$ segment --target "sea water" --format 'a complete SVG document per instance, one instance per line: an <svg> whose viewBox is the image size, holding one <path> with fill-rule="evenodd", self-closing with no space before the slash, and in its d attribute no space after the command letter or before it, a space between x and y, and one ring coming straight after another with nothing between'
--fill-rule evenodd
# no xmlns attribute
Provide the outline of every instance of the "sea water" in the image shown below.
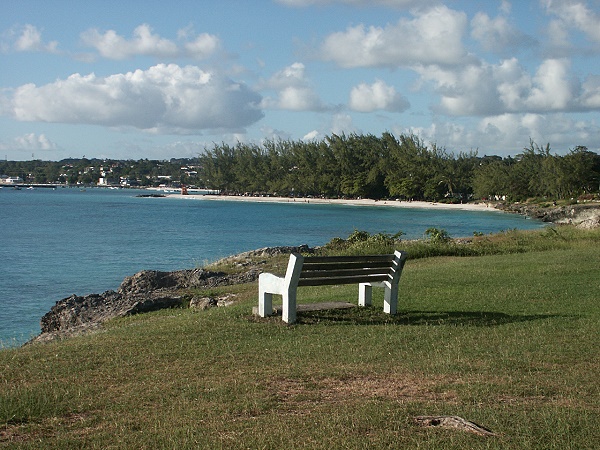
<svg viewBox="0 0 600 450"><path fill-rule="evenodd" d="M40 332L39 320L57 301L72 294L83 295L117 289L124 277L145 269L166 271L198 267L223 257L249 250L270 246L307 244L311 246L324 244L335 237L346 238L354 229L393 234L402 230L406 239L422 237L426 229L432 227L446 230L452 237L471 236L474 232L489 233L505 230L539 228L544 224L520 216L495 212L315 204L301 202L277 203L263 203L173 198L139 197L149 191L69 188L22 190L6 188L0 189L0 346L12 346L21 344Z"/></svg>

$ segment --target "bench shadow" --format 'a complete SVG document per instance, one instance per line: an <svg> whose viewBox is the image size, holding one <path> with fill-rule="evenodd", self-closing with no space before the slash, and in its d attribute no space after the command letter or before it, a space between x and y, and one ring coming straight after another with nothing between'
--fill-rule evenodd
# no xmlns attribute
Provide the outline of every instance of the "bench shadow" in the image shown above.
<svg viewBox="0 0 600 450"><path fill-rule="evenodd" d="M395 315L389 315L382 312L380 308L370 307L354 307L356 308L331 310L307 311L298 312L297 319L297 324L310 324L328 322L349 325L378 325L429 326L461 326L490 327L514 323L534 321L567 316L555 314L513 315L500 312L484 311L400 311Z"/></svg>

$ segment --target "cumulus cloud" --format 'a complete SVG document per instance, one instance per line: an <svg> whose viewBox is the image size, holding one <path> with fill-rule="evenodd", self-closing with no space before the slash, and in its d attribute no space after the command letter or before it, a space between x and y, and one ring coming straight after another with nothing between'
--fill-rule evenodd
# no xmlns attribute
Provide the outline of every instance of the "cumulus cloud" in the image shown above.
<svg viewBox="0 0 600 450"><path fill-rule="evenodd" d="M18 148L26 150L53 150L57 148L56 144L51 141L43 134L37 135L34 133L31 133L15 138L15 142Z"/></svg>
<svg viewBox="0 0 600 450"><path fill-rule="evenodd" d="M414 133L427 142L434 142L445 147L462 151L477 150L480 155L499 155L504 156L522 154L523 148L528 147L531 138L542 146L549 142L556 153L564 153L578 145L585 145L591 148L600 148L600 125L588 122L579 121L562 114L535 114L531 113L519 114L506 113L500 115L481 118L475 126L467 126L454 122L435 122L427 127L418 127L406 129L398 128L393 130L395 134L406 133Z"/></svg>
<svg viewBox="0 0 600 450"><path fill-rule="evenodd" d="M443 6L438 6L425 11L415 12L412 19L401 18L396 24L380 27L359 25L347 28L344 32L336 32L326 37L320 48L321 59L333 62L344 68L359 67L409 67L416 64L429 65L433 64L444 65L453 65L466 62L468 55L462 44L462 40L467 24L466 14Z"/></svg>
<svg viewBox="0 0 600 450"><path fill-rule="evenodd" d="M569 59L547 59L540 64L534 75L530 75L519 63L515 57L494 65L483 63L463 67L458 70L453 70L432 66L417 69L423 79L433 83L435 91L440 95L439 110L443 113L455 116L488 115L514 113L562 112L594 109L599 94L597 84L592 77L582 87L571 73Z"/></svg>
<svg viewBox="0 0 600 450"><path fill-rule="evenodd" d="M600 109L600 76L596 75L589 75L582 85L581 104L585 107L592 109Z"/></svg>
<svg viewBox="0 0 600 450"><path fill-rule="evenodd" d="M532 87L528 95L524 100L524 104L529 110L536 111L559 111L568 109L574 96L576 87L573 82L569 79L569 69L570 65L568 60L561 60L551 59L545 61L541 64L532 80Z"/></svg>
<svg viewBox="0 0 600 450"><path fill-rule="evenodd" d="M92 124L114 127L132 127L152 132L193 133L206 129L234 129L247 126L261 119L264 115L257 107L261 100L261 96L243 84L235 82L217 73L206 72L194 66L181 67L175 64L159 64L148 69L102 77L93 74L86 75L74 74L66 79L42 86L27 83L15 89L10 101L10 114L19 121L31 121Z"/></svg>
<svg viewBox="0 0 600 450"><path fill-rule="evenodd" d="M292 133L286 130L278 129L268 126L260 126L260 132L262 136L260 140L261 144L266 144L267 142L286 141L292 139ZM245 140L251 142L255 141L245 136ZM238 141L242 141L239 138Z"/></svg>
<svg viewBox="0 0 600 450"><path fill-rule="evenodd" d="M324 109L324 106L316 93L312 87L305 73L305 67L302 63L296 62L276 73L268 80L261 83L261 87L267 89L275 90L277 97L273 98L268 97L263 100L262 106L266 108L281 109L296 111L319 111Z"/></svg>
<svg viewBox="0 0 600 450"><path fill-rule="evenodd" d="M471 36L481 43L482 47L486 50L501 53L505 53L516 49L520 47L528 47L535 44L535 40L518 29L509 22L506 17L502 16L491 18L486 14L482 12L478 12L471 21Z"/></svg>
<svg viewBox="0 0 600 450"><path fill-rule="evenodd" d="M546 34L547 34L549 44L552 49L557 50L568 50L572 47L569 41L569 36L567 27L562 21L558 20L551 20L548 25Z"/></svg>
<svg viewBox="0 0 600 450"><path fill-rule="evenodd" d="M373 84L369 85L364 82L352 88L350 95L349 105L351 109L361 112L370 112L378 110L384 110L392 112L401 112L406 110L410 105L408 101L399 93L395 89L393 86L389 86L381 80L377 80Z"/></svg>
<svg viewBox="0 0 600 450"><path fill-rule="evenodd" d="M591 40L595 42L600 42L600 15L596 12L590 9L584 2L576 0L543 0L547 11L557 17L557 21L565 26L573 28L585 34Z"/></svg>
<svg viewBox="0 0 600 450"><path fill-rule="evenodd" d="M215 36L207 33L203 33L195 37L193 41L187 42L184 45L187 54L196 59L203 59L207 58L216 52L221 46L220 40Z"/></svg>
<svg viewBox="0 0 600 450"><path fill-rule="evenodd" d="M566 150L579 145L588 145L597 147L600 143L598 139L600 127L596 124L576 120L563 114L555 114L549 115L529 113L525 114L504 114L499 116L483 118L480 122L478 130L481 134L476 137L493 148L498 148L503 145L507 148L516 148L516 153L528 144L530 138L541 144L550 143L556 149Z"/></svg>
<svg viewBox="0 0 600 450"><path fill-rule="evenodd" d="M203 59L209 57L220 48L220 41L216 36L205 33L196 36L191 34L188 30L180 30L179 36L186 39L182 49L174 42L154 33L151 27L147 24L142 24L134 29L131 40L120 35L114 30L101 32L97 29L90 29L81 34L81 38L84 44L97 50L105 58L118 60L125 59L140 55L165 58L183 56L188 56L198 59Z"/></svg>
<svg viewBox="0 0 600 450"><path fill-rule="evenodd" d="M494 78L492 66L482 65L470 65L453 70L443 68L436 66L420 67L415 70L422 75L423 80L433 82L436 93L441 97L436 109L445 114L457 116L465 116L487 114L492 114L502 109L498 97L496 86L493 82Z"/></svg>
<svg viewBox="0 0 600 450"><path fill-rule="evenodd" d="M56 53L58 48L58 42L56 41L44 42L42 38L42 31L35 26L30 24L26 24L23 26L15 26L3 33L1 47L4 52L7 52L11 50L19 52L43 52Z"/></svg>
<svg viewBox="0 0 600 450"><path fill-rule="evenodd" d="M317 130L313 130L309 132L302 137L302 140L306 142L311 141L318 140L320 136L320 134Z"/></svg>
<svg viewBox="0 0 600 450"><path fill-rule="evenodd" d="M330 133L337 134L337 135L344 134L359 133L359 130L356 128L350 115L343 113L337 113L332 116L331 120L330 129Z"/></svg>
<svg viewBox="0 0 600 450"><path fill-rule="evenodd" d="M56 144L47 138L45 134L28 133L21 136L15 137L12 141L5 143L0 142L0 149L3 151L16 151L31 152L55 150L59 147Z"/></svg>

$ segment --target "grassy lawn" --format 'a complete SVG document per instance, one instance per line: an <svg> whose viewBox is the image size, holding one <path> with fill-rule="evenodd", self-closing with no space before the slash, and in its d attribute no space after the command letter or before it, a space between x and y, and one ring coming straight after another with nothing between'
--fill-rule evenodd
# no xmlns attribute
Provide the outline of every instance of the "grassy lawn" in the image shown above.
<svg viewBox="0 0 600 450"><path fill-rule="evenodd" d="M417 448L587 449L598 448L600 433L597 420L600 409L600 245L597 232L588 237L563 242L559 248L489 256L465 257L444 256L409 260L402 275L398 316L382 314L382 293L374 290L374 307L300 313L297 325L284 326L279 318L258 319L249 313L257 301L257 284L220 288L219 292L235 292L240 300L235 306L200 311L173 309L112 321L100 332L59 342L0 351L0 448L145 448L269 449L292 448ZM456 415L492 430L497 436L484 437L458 430L415 426L413 418L420 415ZM298 302L356 301L357 286L300 288Z"/></svg>

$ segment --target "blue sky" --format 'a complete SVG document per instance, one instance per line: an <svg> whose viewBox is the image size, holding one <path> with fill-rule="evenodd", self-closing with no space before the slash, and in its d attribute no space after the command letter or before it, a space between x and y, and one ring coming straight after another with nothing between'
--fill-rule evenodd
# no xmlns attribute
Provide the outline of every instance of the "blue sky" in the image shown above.
<svg viewBox="0 0 600 450"><path fill-rule="evenodd" d="M259 143L266 139L318 140L333 133L392 134L413 133L454 153L475 150L481 155L517 155L531 139L542 146L549 142L554 153L563 154L581 144L596 152L600 151L600 0L463 0L269 0L139 1L3 0L0 9L0 156L10 160L79 158L160 159L196 156L215 143Z"/></svg>

